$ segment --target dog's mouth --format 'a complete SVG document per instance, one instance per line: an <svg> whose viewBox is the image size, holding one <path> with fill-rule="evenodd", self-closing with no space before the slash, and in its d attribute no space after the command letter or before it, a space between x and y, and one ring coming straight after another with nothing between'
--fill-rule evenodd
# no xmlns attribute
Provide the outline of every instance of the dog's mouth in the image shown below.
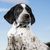
<svg viewBox="0 0 50 50"><path fill-rule="evenodd" d="M31 22L27 21L23 21L22 23L27 24L28 23L29 24Z"/></svg>
<svg viewBox="0 0 50 50"><path fill-rule="evenodd" d="M25 21L25 22L18 23L20 24L17 26L17 28L20 27L27 27L27 26L30 22Z"/></svg>
<svg viewBox="0 0 50 50"><path fill-rule="evenodd" d="M17 23L17 28L20 27L27 27L30 22L31 21L19 21L21 22Z"/></svg>

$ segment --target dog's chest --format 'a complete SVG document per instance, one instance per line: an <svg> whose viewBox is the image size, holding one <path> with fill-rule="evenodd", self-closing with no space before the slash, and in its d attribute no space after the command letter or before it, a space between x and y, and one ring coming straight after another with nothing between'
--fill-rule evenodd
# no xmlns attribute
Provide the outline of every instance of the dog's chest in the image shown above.
<svg viewBox="0 0 50 50"><path fill-rule="evenodd" d="M14 32L11 32L11 29L8 35L8 37L13 35L15 39L15 44L18 45L17 43L17 42L20 43L19 45L24 44L25 47L28 48L26 47L31 48L35 47L33 44L31 39L33 38L33 34L31 33L30 28L20 28L14 29L14 27L12 31Z"/></svg>
<svg viewBox="0 0 50 50"><path fill-rule="evenodd" d="M19 46L19 49L22 44L24 45L22 46L26 48L26 50L34 50L32 49L37 50L38 49L39 50L43 50L41 49L46 50L47 50L47 46L40 42L37 37L33 34L32 33L29 28L12 28L9 32L8 37L13 35L15 39L15 42L14 42L16 46L14 47ZM13 32L12 33L12 31L13 31Z"/></svg>
<svg viewBox="0 0 50 50"><path fill-rule="evenodd" d="M23 47L24 47L29 50L36 49L36 47L37 46L33 45L33 41L32 38L33 40L33 35L30 30L31 29L25 28L18 28L16 34L13 36L15 36L15 40L19 42L18 43L21 43L18 45L22 45L23 43ZM15 43L17 44L17 42Z"/></svg>
<svg viewBox="0 0 50 50"><path fill-rule="evenodd" d="M22 41L25 42L27 41L29 43L30 42L32 37L33 37L33 35L30 30L29 28L19 28L15 31L17 32L14 34L16 40L18 38L16 37L22 38Z"/></svg>
<svg viewBox="0 0 50 50"><path fill-rule="evenodd" d="M13 27L15 28L11 28L8 33L8 37L13 35L15 37L15 41L19 36L20 39L21 37L23 41L30 41L30 40L33 36L33 35L30 30L30 28L19 28L21 27L17 28Z"/></svg>

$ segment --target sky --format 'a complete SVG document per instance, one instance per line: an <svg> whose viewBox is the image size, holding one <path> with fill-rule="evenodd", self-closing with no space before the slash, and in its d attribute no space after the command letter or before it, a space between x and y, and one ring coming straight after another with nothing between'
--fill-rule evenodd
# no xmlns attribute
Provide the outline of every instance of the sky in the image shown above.
<svg viewBox="0 0 50 50"><path fill-rule="evenodd" d="M34 34L35 32L35 34L42 42L47 43L45 42L50 42L50 0L37 0L39 1L35 0L15 0L17 1L13 0L0 0L0 50L5 50L7 46L7 33L11 27L11 26L4 18L4 16L9 9L15 5L19 3L25 3L29 5L30 6L35 17L35 21L36 20L34 24L32 25L31 29Z"/></svg>

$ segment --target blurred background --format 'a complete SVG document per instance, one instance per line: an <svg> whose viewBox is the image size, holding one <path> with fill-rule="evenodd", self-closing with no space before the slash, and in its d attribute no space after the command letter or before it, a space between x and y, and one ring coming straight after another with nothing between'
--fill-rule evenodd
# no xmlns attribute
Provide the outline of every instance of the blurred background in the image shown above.
<svg viewBox="0 0 50 50"><path fill-rule="evenodd" d="M50 0L0 0L0 50L5 50L7 46L7 33L11 27L11 26L4 18L4 16L9 9L15 5L19 3L24 3L28 4L31 8L36 20L35 23L36 24L33 24L31 28L33 33L35 33L35 34L42 42L47 43L45 42L50 42Z"/></svg>

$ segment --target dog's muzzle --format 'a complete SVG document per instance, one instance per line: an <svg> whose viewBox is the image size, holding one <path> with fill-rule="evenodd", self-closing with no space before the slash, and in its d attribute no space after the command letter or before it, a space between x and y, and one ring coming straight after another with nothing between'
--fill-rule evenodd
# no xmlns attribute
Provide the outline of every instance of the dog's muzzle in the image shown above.
<svg viewBox="0 0 50 50"><path fill-rule="evenodd" d="M22 17L24 22L29 22L30 18L29 14L24 14L23 17Z"/></svg>
<svg viewBox="0 0 50 50"><path fill-rule="evenodd" d="M17 27L21 26L21 27L26 27L31 22L31 19L29 14L24 14L21 16L21 18L20 17L18 18L17 23L19 23L19 25ZM20 19L19 19L20 18Z"/></svg>

